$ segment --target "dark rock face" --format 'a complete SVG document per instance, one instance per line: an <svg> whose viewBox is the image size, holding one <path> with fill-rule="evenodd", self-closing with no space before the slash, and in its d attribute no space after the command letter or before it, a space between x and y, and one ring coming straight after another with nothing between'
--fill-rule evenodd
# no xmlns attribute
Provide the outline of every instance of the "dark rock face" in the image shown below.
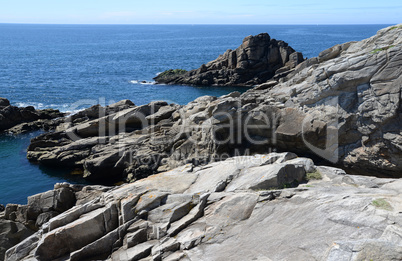
<svg viewBox="0 0 402 261"><path fill-rule="evenodd" d="M199 69L190 71L186 73L182 71L176 74L173 73L165 75L157 76L155 79L157 83L198 85L241 86L251 86L265 82L273 77L278 69L279 71L278 77L286 76L285 72L288 72L303 61L303 55L294 51L287 43L273 39L266 33L254 36L249 36L244 39L242 45L235 50L228 50L222 55L215 60L201 66Z"/></svg>
<svg viewBox="0 0 402 261"><path fill-rule="evenodd" d="M16 134L41 129L48 130L57 125L62 121L56 122L51 121L51 119L62 117L65 115L57 110L50 109L40 110L35 110L34 107L30 106L22 108L11 106L9 101L4 98L0 98L0 133L7 131L7 132L16 133Z"/></svg>

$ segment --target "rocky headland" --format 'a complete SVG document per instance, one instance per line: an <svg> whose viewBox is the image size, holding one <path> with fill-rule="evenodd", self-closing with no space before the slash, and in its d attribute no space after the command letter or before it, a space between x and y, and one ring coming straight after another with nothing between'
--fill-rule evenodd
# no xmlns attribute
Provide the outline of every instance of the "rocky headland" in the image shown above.
<svg viewBox="0 0 402 261"><path fill-rule="evenodd" d="M6 260L289 260L402 260L402 182L402 112L402 25L384 28L369 39L337 45L308 60L289 58L295 51L286 45L288 57L271 70L271 75L266 79L253 67L249 67L251 78L244 76L244 83L259 84L243 94L236 92L220 97L204 96L182 106L161 101L139 106L127 100L105 107L95 106L64 118L51 120L54 131L45 133L32 140L27 153L27 158L40 164L81 169L85 178L100 181L125 181L131 183L111 187L56 184L54 190L29 197L27 205L7 205L0 213L0 259L3 254ZM238 57L238 50L245 50L247 66L253 66L247 48L255 51L256 38L273 42L267 34L248 38L236 51L229 51L206 66L212 76L210 84L226 85L220 78L237 85L234 78L217 77L225 63ZM185 76L203 79L202 71L190 76L188 72L176 71ZM319 155L326 166L310 159L309 155ZM265 51L260 57L268 61Z"/></svg>

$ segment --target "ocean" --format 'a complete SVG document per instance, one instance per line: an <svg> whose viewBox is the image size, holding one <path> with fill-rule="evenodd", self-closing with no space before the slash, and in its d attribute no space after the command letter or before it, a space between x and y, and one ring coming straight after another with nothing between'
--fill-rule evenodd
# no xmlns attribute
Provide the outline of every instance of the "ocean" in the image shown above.
<svg viewBox="0 0 402 261"><path fill-rule="evenodd" d="M244 37L266 32L273 38L286 41L289 45L309 58L316 56L322 51L334 45L351 41L358 41L372 36L380 29L390 25L56 25L24 24L0 24L0 97L6 97L14 106L26 106L31 105L38 109L53 108L63 111L75 111L98 103L105 105L124 99L131 99L137 106L157 100L164 100L172 103L185 104L200 96L207 95L220 96L236 90L244 92L247 88L235 87L199 87L168 85L153 85L153 78L159 73L170 68L195 69L202 64L215 59L228 49L235 49L241 44ZM86 183L81 178L68 175L69 171L45 168L29 163L26 159L26 150L30 139L40 132L17 136L0 135L0 204L16 203L25 205L27 196L52 189L55 182Z"/></svg>

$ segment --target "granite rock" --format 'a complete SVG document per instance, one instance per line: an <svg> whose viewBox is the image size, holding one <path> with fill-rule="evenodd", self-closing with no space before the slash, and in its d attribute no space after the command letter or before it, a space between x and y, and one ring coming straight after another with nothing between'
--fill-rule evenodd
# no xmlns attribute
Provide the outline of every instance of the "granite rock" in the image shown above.
<svg viewBox="0 0 402 261"><path fill-rule="evenodd" d="M400 260L402 256L401 248L402 236L401 202L402 180L350 175L343 170L332 167L316 166L309 158L300 158L291 153L272 153L263 155L233 157L223 161L209 164L203 167L184 166L127 184L108 189L86 203L79 204L51 219L30 237L6 251L5 260L203 260L253 260ZM259 183L275 179L289 182L300 177L298 182L284 188L279 182L268 186L254 186ZM320 173L320 179L306 181L305 170L313 170ZM85 188L73 189L77 186L64 183L56 186L78 192ZM283 175L283 171L289 168L292 172L301 170L302 176ZM217 191L217 180L223 180L227 183ZM214 181L208 181L214 172L218 176Z"/></svg>

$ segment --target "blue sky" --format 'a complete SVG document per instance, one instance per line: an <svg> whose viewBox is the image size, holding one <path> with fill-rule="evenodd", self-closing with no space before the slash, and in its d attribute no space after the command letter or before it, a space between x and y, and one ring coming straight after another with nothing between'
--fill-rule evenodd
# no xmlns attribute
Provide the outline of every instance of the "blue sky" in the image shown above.
<svg viewBox="0 0 402 261"><path fill-rule="evenodd" d="M173 0L158 1L146 0L66 0L0 0L0 23L23 23L78 24L393 24L402 23L402 0L373 1L349 0L325 1L306 0L292 1L278 0L274 1L260 0L239 1L235 0L209 0L195 1L189 0L185 1Z"/></svg>

